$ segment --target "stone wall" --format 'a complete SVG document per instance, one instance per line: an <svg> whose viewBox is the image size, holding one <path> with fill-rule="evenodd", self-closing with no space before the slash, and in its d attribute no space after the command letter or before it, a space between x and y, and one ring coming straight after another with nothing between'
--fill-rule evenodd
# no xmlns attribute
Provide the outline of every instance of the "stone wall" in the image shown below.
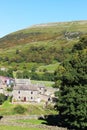
<svg viewBox="0 0 87 130"><path fill-rule="evenodd" d="M1 118L0 123L0 125L4 125L5 127L5 125L10 126L17 126L31 128L40 128L44 130L67 130L67 128L64 128L56 126L51 126L43 124L38 125L34 124L30 124L26 123L28 124L24 123L21 123L17 122L17 120L24 119L24 120L29 119L37 119L40 117L36 115L31 115L33 116L3 116L5 117Z"/></svg>

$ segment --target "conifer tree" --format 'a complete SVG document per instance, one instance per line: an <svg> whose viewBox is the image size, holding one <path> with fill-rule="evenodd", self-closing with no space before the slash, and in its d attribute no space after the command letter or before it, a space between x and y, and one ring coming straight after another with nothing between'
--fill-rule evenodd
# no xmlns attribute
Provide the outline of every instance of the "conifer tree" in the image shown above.
<svg viewBox="0 0 87 130"><path fill-rule="evenodd" d="M77 48L78 44L73 47L72 52L73 52L71 58L64 61L62 65L63 65L63 71L59 69L55 72L56 81L55 83L56 87L61 86L59 87L58 98L58 102L57 104L59 113L61 117L62 124L65 126L68 126L70 128L80 129L83 130L87 129L87 39L81 39L80 41L79 48ZM60 83L60 85L58 84L56 83ZM61 82L58 82L59 81Z"/></svg>

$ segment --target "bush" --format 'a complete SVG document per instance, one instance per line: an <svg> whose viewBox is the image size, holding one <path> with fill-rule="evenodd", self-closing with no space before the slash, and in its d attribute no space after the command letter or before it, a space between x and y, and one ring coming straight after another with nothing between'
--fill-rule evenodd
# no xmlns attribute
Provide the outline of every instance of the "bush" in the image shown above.
<svg viewBox="0 0 87 130"><path fill-rule="evenodd" d="M19 114L24 114L27 110L27 109L20 105L18 105L13 109L14 113Z"/></svg>
<svg viewBox="0 0 87 130"><path fill-rule="evenodd" d="M0 96L0 105L2 105L7 98L4 94L1 93Z"/></svg>

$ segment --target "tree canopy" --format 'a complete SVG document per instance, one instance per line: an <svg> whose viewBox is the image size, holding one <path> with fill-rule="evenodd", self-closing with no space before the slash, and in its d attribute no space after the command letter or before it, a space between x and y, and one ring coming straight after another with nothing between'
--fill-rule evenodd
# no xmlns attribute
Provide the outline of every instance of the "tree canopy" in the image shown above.
<svg viewBox="0 0 87 130"><path fill-rule="evenodd" d="M74 45L74 46L71 52L71 57L69 59L65 60L64 61L56 71L55 74L55 87L59 87L59 91L57 95L58 95L58 102L57 104L59 113L61 117L62 123L64 126L68 126L70 128L82 129L85 130L87 127L87 39L82 38L79 42L78 44Z"/></svg>

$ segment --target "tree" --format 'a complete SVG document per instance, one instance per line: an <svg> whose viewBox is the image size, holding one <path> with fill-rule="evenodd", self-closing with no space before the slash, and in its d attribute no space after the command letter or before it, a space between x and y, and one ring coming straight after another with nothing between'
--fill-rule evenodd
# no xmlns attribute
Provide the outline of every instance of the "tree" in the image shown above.
<svg viewBox="0 0 87 130"><path fill-rule="evenodd" d="M11 67L9 70L8 68L7 75L9 77L13 77L13 69Z"/></svg>
<svg viewBox="0 0 87 130"><path fill-rule="evenodd" d="M63 62L63 64L62 64L64 69L63 73L61 72L60 74L58 71L55 73L56 81L55 80L56 87L58 87L58 83L57 83L60 79L60 89L58 93L58 101L57 106L59 113L61 117L62 125L66 126L66 125L70 128L80 129L83 130L87 129L87 51L86 47L82 49L82 41L81 44L81 48L79 43L79 49L73 53L71 53L71 58ZM85 41L87 40L83 40L83 46ZM76 44L74 47L76 48Z"/></svg>
<svg viewBox="0 0 87 130"><path fill-rule="evenodd" d="M73 46L72 51L73 52L80 50L82 50L86 48L87 48L87 38L82 37L78 43Z"/></svg>
<svg viewBox="0 0 87 130"><path fill-rule="evenodd" d="M23 78L23 72L19 71L17 71L16 76L16 78Z"/></svg>
<svg viewBox="0 0 87 130"><path fill-rule="evenodd" d="M17 54L21 53L20 52L17 48L16 53Z"/></svg>
<svg viewBox="0 0 87 130"><path fill-rule="evenodd" d="M29 71L25 70L23 72L23 78L26 79L30 77L29 75Z"/></svg>
<svg viewBox="0 0 87 130"><path fill-rule="evenodd" d="M0 105L2 105L7 98L4 94L1 93L0 96Z"/></svg>

